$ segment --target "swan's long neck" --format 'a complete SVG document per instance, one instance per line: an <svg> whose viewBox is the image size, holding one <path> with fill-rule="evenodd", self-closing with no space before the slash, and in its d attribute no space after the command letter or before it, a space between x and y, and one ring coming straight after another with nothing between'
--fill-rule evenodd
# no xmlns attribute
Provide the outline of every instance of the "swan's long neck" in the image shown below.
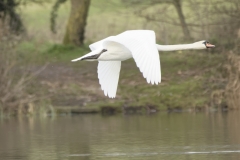
<svg viewBox="0 0 240 160"><path fill-rule="evenodd" d="M198 47L200 46L195 45L197 44L191 43L193 44L186 44L170 45L160 45L156 44L158 50L161 51L169 51L184 50L198 49L202 49Z"/></svg>

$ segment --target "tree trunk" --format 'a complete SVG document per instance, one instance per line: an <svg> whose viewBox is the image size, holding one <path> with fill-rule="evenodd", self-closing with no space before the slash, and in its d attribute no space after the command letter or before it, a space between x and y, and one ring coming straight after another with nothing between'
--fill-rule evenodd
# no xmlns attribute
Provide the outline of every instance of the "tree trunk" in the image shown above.
<svg viewBox="0 0 240 160"><path fill-rule="evenodd" d="M86 23L88 12L88 11L90 4L90 0L71 0L71 11L67 26L66 31L63 42L65 44L71 44L79 46L83 44L84 38L84 34Z"/></svg>
<svg viewBox="0 0 240 160"><path fill-rule="evenodd" d="M180 22L184 35L187 40L190 40L191 38L191 36L187 25L185 21L185 18L183 14L182 9L181 3L180 1L182 0L173 0L173 3L177 11L177 13L179 17Z"/></svg>

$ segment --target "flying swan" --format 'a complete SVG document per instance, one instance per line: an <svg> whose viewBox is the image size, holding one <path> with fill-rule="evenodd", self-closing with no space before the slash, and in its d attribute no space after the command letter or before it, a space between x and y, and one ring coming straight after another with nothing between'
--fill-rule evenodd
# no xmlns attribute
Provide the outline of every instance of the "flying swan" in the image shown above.
<svg viewBox="0 0 240 160"><path fill-rule="evenodd" d="M153 84L157 84L161 82L161 76L160 61L158 51L174 51L179 50L202 49L212 48L216 47L205 40L189 44L167 45L160 45L156 44L155 32L150 30L132 30L130 31L126 31L120 34L115 36L111 36L90 45L91 52L79 58L72 60L73 62L81 60L92 61L99 61L98 66L98 77L101 88L104 92L105 96L107 96L111 98L115 98L117 90L118 83L121 65L121 61L123 61L132 58L135 60L137 66L142 73L144 78L146 78L147 82Z"/></svg>

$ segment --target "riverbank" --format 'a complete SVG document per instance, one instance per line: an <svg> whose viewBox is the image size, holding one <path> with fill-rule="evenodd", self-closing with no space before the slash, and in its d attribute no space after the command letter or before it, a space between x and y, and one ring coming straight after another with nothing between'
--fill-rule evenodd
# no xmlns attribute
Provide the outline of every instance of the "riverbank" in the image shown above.
<svg viewBox="0 0 240 160"><path fill-rule="evenodd" d="M34 73L47 63L46 68L36 76L34 80L35 86L31 88L31 92L40 92L45 96L42 104L40 100L36 104L32 103L26 106L26 112L32 114L38 107L43 105L45 112L52 112L56 107L56 113L61 113L63 109L65 113L75 111L79 113L96 113L103 112L101 108L105 108L105 112L121 112L125 110L122 107L136 108L131 110L134 112L135 110L154 111L161 111L204 110L211 107L210 98L212 89L216 88L214 83L215 77L219 74L218 67L224 58L224 54L213 54L208 51L165 52L161 52L160 56L162 76L162 82L158 85L151 85L146 82L133 60L123 61L121 71L116 99L112 99L105 97L100 87L97 75L97 62L83 62L71 63L71 59L78 57L90 51L87 46L80 48L68 46L45 44L36 46L36 43L21 43L18 49L19 51L28 53L35 52L33 61L29 60L28 64L22 66L22 72L25 71L24 66Z"/></svg>
<svg viewBox="0 0 240 160"><path fill-rule="evenodd" d="M39 5L33 4L22 7L21 13L26 29L26 33L22 35L10 38L4 46L12 45L17 47L12 47L6 48L4 52L7 59L0 57L0 68L7 72L5 78L0 77L0 112L15 114L56 113L102 113L123 112L128 109L131 112L144 112L167 111L171 112L188 111L197 111L208 110L209 108L226 107L222 105L222 94L227 81L222 76L223 72L221 66L225 61L225 56L223 53L225 42L213 35L209 36L202 34L196 35L196 41L207 37L211 37L210 42L217 45L216 49L193 51L161 52L160 54L162 77L162 82L158 85L151 85L146 82L133 60L123 61L118 87L117 96L114 100L105 97L100 87L97 75L97 62L82 62L72 63L71 60L89 52L88 43L94 42L108 36L118 34L126 30L137 29L147 29L156 31L156 39L159 44L167 44L190 43L189 41L184 41L181 28L174 25L166 24L162 22L152 22L136 15L120 3L117 5L111 5L97 1L92 1L89 13L85 36L85 46L81 47L66 46L60 45L64 36L65 28L70 10L70 3L66 3L59 8L56 24L57 33L52 33L49 27L49 16L52 9L52 5L47 4ZM213 33L210 29L205 33ZM3 38L4 42L8 37ZM104 12L102 12L102 7L104 7ZM188 9L187 5L183 8ZM169 14L173 14L172 10ZM235 99L235 94L232 94ZM116 22L116 15L118 19ZM215 104L212 99L217 103Z"/></svg>

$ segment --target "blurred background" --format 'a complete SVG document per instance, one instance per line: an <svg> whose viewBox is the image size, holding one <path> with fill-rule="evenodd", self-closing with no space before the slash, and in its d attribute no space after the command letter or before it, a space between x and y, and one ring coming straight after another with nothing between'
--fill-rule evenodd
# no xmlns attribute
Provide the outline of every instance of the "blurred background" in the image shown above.
<svg viewBox="0 0 240 160"><path fill-rule="evenodd" d="M91 0L1 0L0 5L0 45L1 49L0 68L1 73L0 82L0 99L1 113L10 115L39 113L44 114L63 112L119 112L124 107L141 107L146 110L166 110L170 111L183 110L233 109L239 107L239 63L238 59L240 32L240 5L238 0L223 1L219 0L151 0L147 1L135 0ZM133 61L129 60L123 63L116 99L110 99L104 96L99 84L96 71L97 63L93 62L70 63L71 59L78 57L89 52L88 45L109 36L118 34L126 30L142 29L155 30L158 44L179 44L190 43L201 40L208 40L217 47L211 50L193 51L161 52L162 83L156 87L147 84Z"/></svg>
<svg viewBox="0 0 240 160"><path fill-rule="evenodd" d="M101 159L132 159L136 160L159 159L171 159L186 160L190 159L233 160L239 159L240 147L240 127L239 123L240 85L240 0L105 0L0 0L0 159L8 160L12 159L33 160L82 159L86 160ZM97 62L82 62L72 63L71 60L89 52L88 45L109 36L116 35L127 30L136 30L138 29L154 30L158 44L184 44L202 40L206 40L217 46L213 49L192 51L160 52L162 79L160 85L148 85L133 60L123 61L116 99L105 97L100 87L97 75Z"/></svg>

